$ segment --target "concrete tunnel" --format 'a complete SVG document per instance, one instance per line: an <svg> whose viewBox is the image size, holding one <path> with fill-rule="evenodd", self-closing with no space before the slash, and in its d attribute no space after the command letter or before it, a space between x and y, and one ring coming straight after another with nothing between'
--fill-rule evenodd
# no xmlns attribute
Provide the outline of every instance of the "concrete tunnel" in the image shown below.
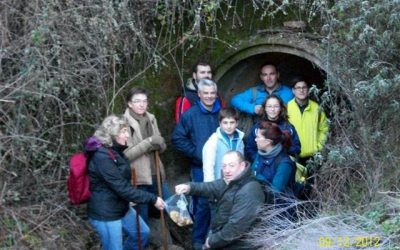
<svg viewBox="0 0 400 250"><path fill-rule="evenodd" d="M278 67L280 71L280 82L287 83L296 74L301 74L305 76L309 83L317 85L318 88L324 89L324 83L328 74L325 68L324 52L321 48L321 44L320 39L313 36L302 33L292 33L278 32L276 33L266 32L257 36L247 39L237 46L229 50L216 63L214 67L213 77L218 85L219 93L228 105L232 96L237 93L261 81L259 77L259 70L262 64L267 61L275 63ZM167 168L171 171L170 176L174 176L174 180L169 182L171 190L173 190L174 185L185 182L190 179L189 172L182 165L189 165L182 160L182 154L173 155L178 163L175 167Z"/></svg>
<svg viewBox="0 0 400 250"><path fill-rule="evenodd" d="M217 62L214 78L218 84L219 91L226 103L229 103L232 96L237 93L261 81L259 77L259 70L262 64L268 61L276 64L280 72L280 82L288 84L292 77L297 74L302 74L311 84L315 84L319 88L323 89L327 74L325 68L323 53L320 43L320 38L303 33L281 32L276 33L266 32L243 42L232 51L231 50Z"/></svg>

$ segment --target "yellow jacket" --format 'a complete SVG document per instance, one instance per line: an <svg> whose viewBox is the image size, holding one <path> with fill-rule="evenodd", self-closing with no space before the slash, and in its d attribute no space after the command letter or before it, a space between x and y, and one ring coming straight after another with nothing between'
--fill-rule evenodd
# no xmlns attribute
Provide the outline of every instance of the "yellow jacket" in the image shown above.
<svg viewBox="0 0 400 250"><path fill-rule="evenodd" d="M288 102L287 110L288 108L289 121L295 128L298 134L301 144L301 148L300 157L308 157L314 155L318 151L322 149L326 141L328 133L328 125L326 115L319 105L319 104L311 100L310 99L307 106L302 114L299 107L294 98Z"/></svg>

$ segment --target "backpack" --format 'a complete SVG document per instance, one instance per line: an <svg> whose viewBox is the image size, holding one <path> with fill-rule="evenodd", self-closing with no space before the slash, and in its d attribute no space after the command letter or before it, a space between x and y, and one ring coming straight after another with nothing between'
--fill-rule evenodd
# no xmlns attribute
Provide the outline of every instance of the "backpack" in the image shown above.
<svg viewBox="0 0 400 250"><path fill-rule="evenodd" d="M189 99L185 96L179 96L175 102L175 122L177 125L179 121L182 114L192 106Z"/></svg>
<svg viewBox="0 0 400 250"><path fill-rule="evenodd" d="M69 165L70 173L67 182L68 196L71 203L75 205L84 203L88 201L91 195L90 188L90 181L88 173L88 166L91 158L87 153L81 152L77 152L72 155L69 161ZM109 148L108 153L115 163L116 159L114 155Z"/></svg>

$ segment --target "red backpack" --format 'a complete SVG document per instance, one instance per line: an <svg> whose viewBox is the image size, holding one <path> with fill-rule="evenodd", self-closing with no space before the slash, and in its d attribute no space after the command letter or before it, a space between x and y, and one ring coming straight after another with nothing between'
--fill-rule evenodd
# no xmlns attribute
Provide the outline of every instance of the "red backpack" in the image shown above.
<svg viewBox="0 0 400 250"><path fill-rule="evenodd" d="M180 119L181 115L186 111L192 106L189 99L188 98L184 96L179 96L175 102L175 120L176 124L178 124Z"/></svg>
<svg viewBox="0 0 400 250"><path fill-rule="evenodd" d="M79 152L72 155L69 161L70 174L67 181L68 195L69 199L72 204L81 204L86 202L90 198L91 194L89 187L90 183L88 173L87 175L88 167L88 155L82 152Z"/></svg>
<svg viewBox="0 0 400 250"><path fill-rule="evenodd" d="M79 152L72 155L69 161L70 174L67 181L68 196L71 203L75 205L80 204L87 202L91 195L90 188L90 182L88 172L89 156L83 152ZM114 154L108 149L108 153L114 162L116 161Z"/></svg>

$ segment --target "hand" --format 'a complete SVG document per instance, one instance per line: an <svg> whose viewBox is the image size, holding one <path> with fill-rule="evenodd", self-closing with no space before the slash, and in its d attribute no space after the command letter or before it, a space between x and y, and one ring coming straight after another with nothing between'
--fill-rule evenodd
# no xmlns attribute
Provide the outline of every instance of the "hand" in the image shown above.
<svg viewBox="0 0 400 250"><path fill-rule="evenodd" d="M181 194L188 193L190 190L190 186L187 184L180 184L175 186L175 190L176 194Z"/></svg>
<svg viewBox="0 0 400 250"><path fill-rule="evenodd" d="M153 205L159 210L163 210L165 207L165 202L159 197L157 197L157 200L155 204Z"/></svg>
<svg viewBox="0 0 400 250"><path fill-rule="evenodd" d="M150 140L150 143L154 146L161 146L164 142L164 138L162 136L158 135L154 135L152 136L151 136L149 140Z"/></svg>
<svg viewBox="0 0 400 250"><path fill-rule="evenodd" d="M262 105L256 105L254 109L255 114L260 115L262 115Z"/></svg>

